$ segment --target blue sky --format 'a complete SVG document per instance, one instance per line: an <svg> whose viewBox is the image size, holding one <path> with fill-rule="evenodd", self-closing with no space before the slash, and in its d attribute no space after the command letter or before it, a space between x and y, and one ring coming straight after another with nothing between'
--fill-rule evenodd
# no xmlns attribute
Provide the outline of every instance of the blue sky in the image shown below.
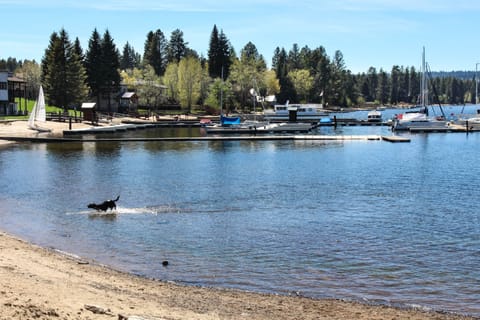
<svg viewBox="0 0 480 320"><path fill-rule="evenodd" d="M343 53L347 68L355 73L366 72L370 66L389 71L393 65L420 67L422 47L426 48L427 61L433 71L475 70L476 63L480 62L480 42L477 35L480 19L480 1L471 0L231 0L75 0L0 0L0 58L15 57L19 59L41 59L52 32L65 28L72 41L78 36L85 51L94 27L102 34L108 28L120 51L127 41L142 55L147 32L160 28L167 37L177 28L183 31L185 40L191 48L206 56L211 32L214 24L223 31L237 52L251 40L270 65L275 47L284 47L288 52L295 42L301 47L306 45L312 49L322 45L331 57L337 49Z"/></svg>

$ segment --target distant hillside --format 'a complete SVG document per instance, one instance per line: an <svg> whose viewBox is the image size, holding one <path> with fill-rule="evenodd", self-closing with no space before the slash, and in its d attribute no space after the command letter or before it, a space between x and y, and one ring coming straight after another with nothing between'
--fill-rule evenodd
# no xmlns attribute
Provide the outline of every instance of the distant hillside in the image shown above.
<svg viewBox="0 0 480 320"><path fill-rule="evenodd" d="M451 77L464 80L470 80L474 79L475 73L475 71L448 71L450 72L442 71L431 71L432 77L439 77L446 78Z"/></svg>

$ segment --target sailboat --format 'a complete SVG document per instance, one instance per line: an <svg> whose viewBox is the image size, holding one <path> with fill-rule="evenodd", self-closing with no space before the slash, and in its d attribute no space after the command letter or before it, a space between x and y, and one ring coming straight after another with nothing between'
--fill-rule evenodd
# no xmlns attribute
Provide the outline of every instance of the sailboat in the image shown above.
<svg viewBox="0 0 480 320"><path fill-rule="evenodd" d="M441 108L442 116L436 117L429 117L428 110L428 88L426 74L425 48L423 48L422 59L422 63L420 96L421 102L420 108L418 111L408 112L397 115L394 121L392 129L395 131L406 130L430 130L443 129L447 128L447 122Z"/></svg>
<svg viewBox="0 0 480 320"><path fill-rule="evenodd" d="M47 128L43 128L39 126L38 126L37 122L45 124L46 122L46 116L45 101L44 97L43 88L44 87L40 86L39 91L38 97L30 114L28 121L28 125L30 129L39 131L40 132L50 132L51 130Z"/></svg>

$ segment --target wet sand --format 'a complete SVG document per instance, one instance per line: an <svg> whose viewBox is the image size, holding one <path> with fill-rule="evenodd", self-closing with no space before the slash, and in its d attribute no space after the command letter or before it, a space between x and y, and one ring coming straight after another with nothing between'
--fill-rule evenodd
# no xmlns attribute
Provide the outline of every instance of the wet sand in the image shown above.
<svg viewBox="0 0 480 320"><path fill-rule="evenodd" d="M84 259L49 249L39 247L7 234L0 232L0 319L177 319L383 319L474 319L464 316L410 309L400 309L382 306L372 306L359 303L330 299L312 299L301 297L263 294L223 289L193 287L144 278L115 270ZM0 123L0 136L28 136L38 134L27 128L25 120L8 124ZM59 123L51 123L52 133L56 134L67 128L69 124ZM75 128L89 124L79 124ZM175 268L170 265L166 268Z"/></svg>
<svg viewBox="0 0 480 320"><path fill-rule="evenodd" d="M0 233L0 319L126 319L234 319L435 319L468 319L467 317L415 310L405 310L388 307L363 305L359 303L336 300L316 300L307 298L253 293L223 289L192 287L148 279L117 271L86 260L33 245L4 233Z"/></svg>

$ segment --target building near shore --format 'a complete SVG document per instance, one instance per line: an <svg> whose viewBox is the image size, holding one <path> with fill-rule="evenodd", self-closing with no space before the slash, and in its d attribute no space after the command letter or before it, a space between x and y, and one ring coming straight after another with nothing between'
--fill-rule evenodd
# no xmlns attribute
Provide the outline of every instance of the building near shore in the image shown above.
<svg viewBox="0 0 480 320"><path fill-rule="evenodd" d="M12 75L7 71L0 71L0 115L14 115L25 114L27 113L26 98L26 81L20 78L16 77Z"/></svg>
<svg viewBox="0 0 480 320"><path fill-rule="evenodd" d="M8 93L8 72L0 71L0 114L5 113L6 113L9 104Z"/></svg>

